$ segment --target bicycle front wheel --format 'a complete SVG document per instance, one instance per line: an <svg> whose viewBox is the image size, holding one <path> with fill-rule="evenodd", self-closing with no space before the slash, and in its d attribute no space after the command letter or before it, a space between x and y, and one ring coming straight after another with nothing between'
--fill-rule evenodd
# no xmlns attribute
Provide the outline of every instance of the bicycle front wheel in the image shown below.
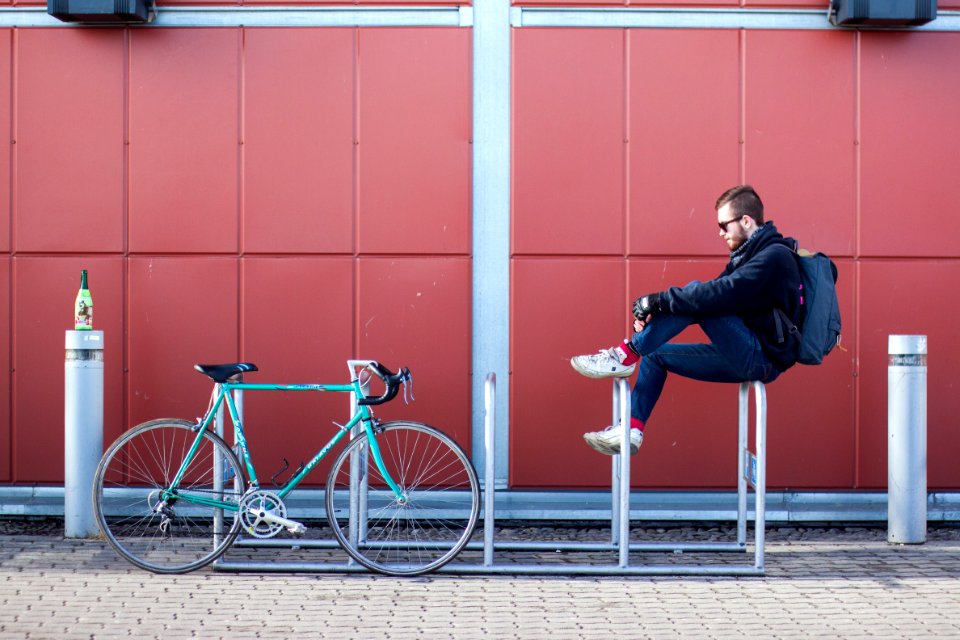
<svg viewBox="0 0 960 640"><path fill-rule="evenodd" d="M399 499L389 487L375 461L367 434L358 436L340 452L330 471L326 492L327 515L335 536L352 558L368 568L388 575L407 576L419 575L439 568L456 556L469 540L476 526L480 504L479 484L475 470L463 450L449 437L429 425L411 422L385 423L375 437L386 471L402 492Z"/></svg>
<svg viewBox="0 0 960 640"><path fill-rule="evenodd" d="M118 438L106 451L95 474L93 492L94 508L99 525L108 543L122 556L136 566L158 573L183 573L202 567L219 557L236 538L240 525L237 506L245 485L241 467L236 455L220 437L208 431L198 434L194 424L184 420L162 419L141 424ZM169 489L199 435L201 439L195 453L184 468L176 490Z"/></svg>

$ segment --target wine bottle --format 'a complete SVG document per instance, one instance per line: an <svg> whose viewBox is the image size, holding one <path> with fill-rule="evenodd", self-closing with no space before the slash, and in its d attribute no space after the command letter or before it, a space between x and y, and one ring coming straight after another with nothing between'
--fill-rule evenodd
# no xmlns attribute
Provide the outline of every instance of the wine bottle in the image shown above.
<svg viewBox="0 0 960 640"><path fill-rule="evenodd" d="M93 326L93 303L91 294L88 287L88 283L87 270L82 270L80 289L77 295L75 303L75 330L92 330Z"/></svg>

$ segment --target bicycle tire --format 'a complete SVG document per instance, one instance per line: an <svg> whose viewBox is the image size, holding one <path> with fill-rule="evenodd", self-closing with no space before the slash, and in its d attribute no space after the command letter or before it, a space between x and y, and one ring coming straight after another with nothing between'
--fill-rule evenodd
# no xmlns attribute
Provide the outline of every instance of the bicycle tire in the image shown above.
<svg viewBox="0 0 960 640"><path fill-rule="evenodd" d="M185 471L178 492L179 497L158 511L160 493L168 487L197 436L196 425L185 420L159 419L141 424L121 436L107 449L96 470L93 489L93 505L98 523L107 542L124 558L139 567L156 573L169 574L185 573L205 566L223 554L236 538L240 527L239 511L192 503L182 497L192 495L238 503L246 485L239 459L222 438L206 429L192 463ZM222 512L222 526L216 527L218 512ZM223 480L215 484L215 474ZM216 459L221 461L221 468L217 468Z"/></svg>
<svg viewBox="0 0 960 640"><path fill-rule="evenodd" d="M404 502L398 501L384 480L369 450L368 437L365 433L353 439L336 458L329 473L326 491L326 507L329 523L338 541L352 558L369 569L392 576L416 576L436 570L454 558L470 540L478 520L480 505L479 483L474 467L462 449L450 438L435 428L421 423L398 421L383 424L376 438L386 469L408 499ZM361 531L360 521L365 521L365 534L351 533L350 508L350 483L354 476L361 483L363 472L368 480L364 507L356 510L363 516L355 520L354 530ZM356 454L360 474L352 474L350 459ZM362 491L356 491L358 505Z"/></svg>

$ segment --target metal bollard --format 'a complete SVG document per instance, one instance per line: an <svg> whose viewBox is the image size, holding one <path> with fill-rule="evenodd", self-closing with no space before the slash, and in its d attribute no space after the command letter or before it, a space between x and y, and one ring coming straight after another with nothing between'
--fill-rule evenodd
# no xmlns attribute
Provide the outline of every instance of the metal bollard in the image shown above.
<svg viewBox="0 0 960 640"><path fill-rule="evenodd" d="M927 448L926 444L927 412L927 335L889 335L888 384L888 543L923 543L926 539L927 509Z"/></svg>
<svg viewBox="0 0 960 640"><path fill-rule="evenodd" d="M64 452L65 467L64 500L65 538L93 537L99 533L92 505L92 483L103 449L103 369L104 331L83 331L67 330L65 345L65 429Z"/></svg>

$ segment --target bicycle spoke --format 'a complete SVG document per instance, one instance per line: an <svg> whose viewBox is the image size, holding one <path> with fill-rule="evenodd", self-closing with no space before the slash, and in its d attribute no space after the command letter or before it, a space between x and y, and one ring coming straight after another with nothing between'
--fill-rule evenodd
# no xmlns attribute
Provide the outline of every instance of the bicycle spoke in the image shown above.
<svg viewBox="0 0 960 640"><path fill-rule="evenodd" d="M109 448L98 468L95 480L95 509L98 520L108 542L123 556L136 565L159 573L180 573L201 567L218 557L233 541L240 527L235 509L224 513L224 531L217 544L213 544L213 526L215 515L224 510L196 503L194 495L236 504L240 498L238 492L230 490L225 478L242 477L239 462L228 446L217 436L205 431L194 456L185 466L183 462L199 434L188 421L161 420L146 423L125 434ZM181 486L170 486L182 466ZM222 477L215 476L219 466Z"/></svg>
<svg viewBox="0 0 960 640"><path fill-rule="evenodd" d="M365 470L369 485L366 512L360 515L366 528L366 538L354 544L349 541L349 510L342 507L349 504L351 468L349 462L350 455L366 446L366 435L359 438L342 451L332 466L327 489L327 509L331 525L338 539L355 559L369 568L393 575L415 575L435 569L452 559L468 541L476 524L479 508L479 484L472 466L460 448L446 436L431 427L417 423L399 422L385 425L377 440L384 464L393 481L400 487L403 498L399 500L390 490L372 455L368 455Z"/></svg>

